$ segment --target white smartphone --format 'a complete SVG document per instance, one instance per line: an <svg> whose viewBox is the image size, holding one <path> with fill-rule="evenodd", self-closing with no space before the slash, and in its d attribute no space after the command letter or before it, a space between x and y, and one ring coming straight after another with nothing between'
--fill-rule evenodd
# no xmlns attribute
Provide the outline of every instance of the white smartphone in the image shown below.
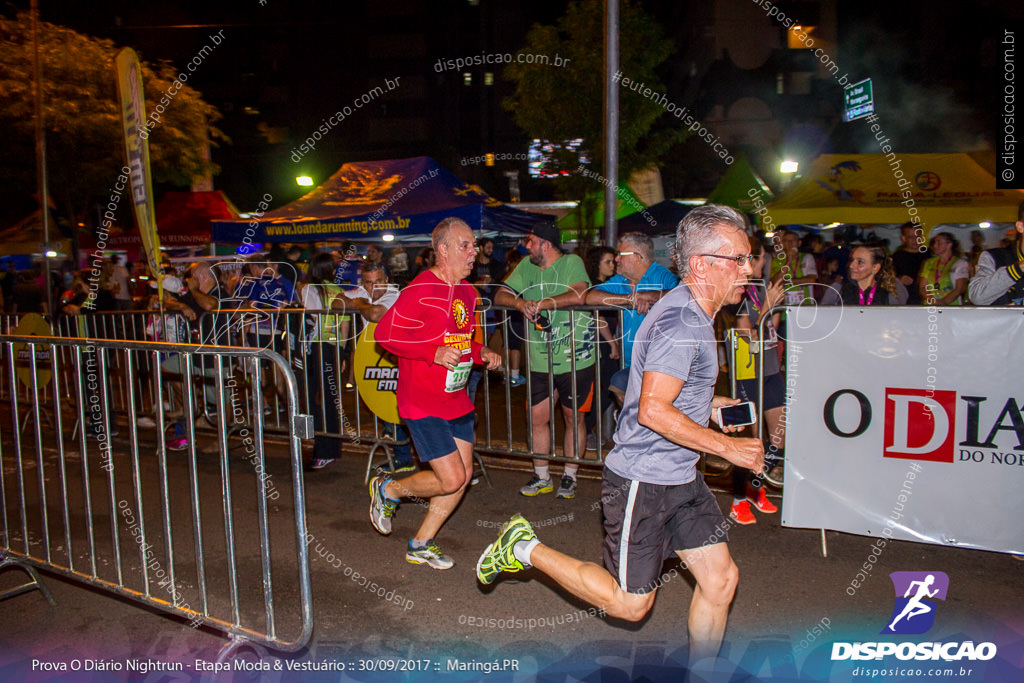
<svg viewBox="0 0 1024 683"><path fill-rule="evenodd" d="M754 404L748 401L731 406L721 407L717 408L718 423L721 427L732 426L742 426L751 425L756 423L756 412Z"/></svg>

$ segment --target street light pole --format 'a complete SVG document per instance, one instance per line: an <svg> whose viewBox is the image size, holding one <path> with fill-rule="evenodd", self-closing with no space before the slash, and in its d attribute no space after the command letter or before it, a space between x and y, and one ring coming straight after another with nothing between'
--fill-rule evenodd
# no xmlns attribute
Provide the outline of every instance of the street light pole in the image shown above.
<svg viewBox="0 0 1024 683"><path fill-rule="evenodd" d="M604 173L606 180L604 192L604 244L613 247L617 242L617 230L616 221L618 178L617 174L618 160L619 94L615 75L619 70L619 4L618 0L606 0L605 25L605 166Z"/></svg>
<svg viewBox="0 0 1024 683"><path fill-rule="evenodd" d="M49 257L46 252L50 249L49 212L49 199L47 177L45 136L43 122L42 87L38 40L38 0L31 0L30 10L32 26L34 87L35 131L35 141L37 172L37 185L43 224L43 241L46 245L43 250L46 303L46 313L52 316L54 304L49 263Z"/></svg>

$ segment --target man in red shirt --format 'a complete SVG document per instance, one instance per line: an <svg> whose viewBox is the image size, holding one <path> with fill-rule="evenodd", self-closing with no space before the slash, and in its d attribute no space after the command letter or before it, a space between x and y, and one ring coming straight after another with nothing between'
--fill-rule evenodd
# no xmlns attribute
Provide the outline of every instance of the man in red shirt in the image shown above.
<svg viewBox="0 0 1024 683"><path fill-rule="evenodd" d="M448 516L455 509L472 477L475 411L465 389L473 364L485 364L490 370L500 366L501 356L474 339L476 291L465 279L473 269L476 255L475 238L469 226L459 218L444 219L432 232L432 243L437 256L436 265L416 276L376 327L375 340L398 358L397 400L399 415L405 420L421 462L429 463L430 468L399 480L381 475L370 481L370 519L377 531L385 535L391 534L391 521L401 497L428 499L427 513L415 537L410 540L406 558L410 563L425 564L436 569L450 569L454 563L433 540Z"/></svg>

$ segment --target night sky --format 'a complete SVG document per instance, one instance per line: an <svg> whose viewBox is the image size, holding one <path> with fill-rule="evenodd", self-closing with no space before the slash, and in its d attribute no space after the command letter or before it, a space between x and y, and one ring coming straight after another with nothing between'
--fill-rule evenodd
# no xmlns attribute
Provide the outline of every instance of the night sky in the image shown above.
<svg viewBox="0 0 1024 683"><path fill-rule="evenodd" d="M510 198L501 169L459 167L459 159L487 152L524 152L528 141L499 103L512 89L495 67L495 84L490 90L463 87L461 73L437 74L433 66L440 58L519 49L532 22L552 23L563 13L566 2L479 1L327 3L285 1L129 3L40 0L41 19L135 48L146 61L168 60L181 67L221 28L225 39L188 81L225 115L218 125L233 141L212 152L222 171L213 181L245 212L265 192L273 193L276 206L302 195L293 178L301 172L321 182L344 162L421 155L433 156L467 181L478 183L501 200ZM925 3L914 2L837 2L838 62L853 78L874 78L878 113L897 148L903 153L974 150L994 146L994 85L1001 62L1001 22L1024 17L1020 2ZM725 66L694 77L687 69L688 46L693 37L693 16L707 15L709 3L652 0L641 4L677 43L677 51L661 70L670 95L701 113L743 95L750 76ZM381 98L338 126L298 165L288 155L322 120L368 89L397 74L403 78L402 98ZM715 171L693 173L689 146L674 151L664 169L667 196L693 196L713 187ZM876 142L865 135L866 127L839 123L818 133L828 139L811 144L820 151L871 152ZM530 181L522 164L523 201L554 199L552 181ZM825 82L814 108L838 109L839 87ZM781 4L795 14L820 4L795 1ZM800 116L788 116L787 127L801 126ZM28 1L8 4L7 11L28 6ZM479 85L484 68L473 69ZM760 169L771 182L770 169Z"/></svg>

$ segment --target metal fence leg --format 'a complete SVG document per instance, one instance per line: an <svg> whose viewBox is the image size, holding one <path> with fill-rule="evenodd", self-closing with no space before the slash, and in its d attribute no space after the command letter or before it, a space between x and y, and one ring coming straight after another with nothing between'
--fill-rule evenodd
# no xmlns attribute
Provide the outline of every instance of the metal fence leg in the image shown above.
<svg viewBox="0 0 1024 683"><path fill-rule="evenodd" d="M393 463L391 446L379 439L373 445L369 452L364 480L364 485L369 483L371 473L373 466L374 457L378 449L383 449L390 472L393 474L395 469Z"/></svg>
<svg viewBox="0 0 1024 683"><path fill-rule="evenodd" d="M479 452L474 449L473 453L477 463L479 465L481 473L488 486L489 487L493 488L492 484L481 456Z"/></svg>
<svg viewBox="0 0 1024 683"><path fill-rule="evenodd" d="M4 600L34 589L39 589L51 606L55 606L56 603L51 593L42 581L34 568L18 561L4 557L0 562L0 572L7 568L11 567L20 569L27 573L30 577L31 581L25 583L0 592L0 601Z"/></svg>

